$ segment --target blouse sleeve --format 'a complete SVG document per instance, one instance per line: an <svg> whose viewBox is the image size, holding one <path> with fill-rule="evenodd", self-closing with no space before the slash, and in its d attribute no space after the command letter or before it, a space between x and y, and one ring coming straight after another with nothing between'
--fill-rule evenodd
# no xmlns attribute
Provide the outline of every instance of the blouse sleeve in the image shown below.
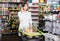
<svg viewBox="0 0 60 41"><path fill-rule="evenodd" d="M29 24L32 25L32 17L30 12Z"/></svg>

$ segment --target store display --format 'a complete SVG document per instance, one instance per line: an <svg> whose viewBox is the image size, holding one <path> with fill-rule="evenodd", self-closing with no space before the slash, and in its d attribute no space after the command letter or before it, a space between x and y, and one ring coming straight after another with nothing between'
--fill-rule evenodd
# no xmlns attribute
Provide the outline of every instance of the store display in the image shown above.
<svg viewBox="0 0 60 41"><path fill-rule="evenodd" d="M33 24L35 27L38 27L38 19L39 9L39 5L36 3L30 3L29 6L28 12L29 10L32 14L32 18ZM32 1L33 1L34 0L32 0ZM36 15L35 16L35 14L36 14Z"/></svg>
<svg viewBox="0 0 60 41"><path fill-rule="evenodd" d="M47 3L47 0L44 0L44 3Z"/></svg>
<svg viewBox="0 0 60 41"><path fill-rule="evenodd" d="M32 0L32 3L39 3L39 0Z"/></svg>
<svg viewBox="0 0 60 41"><path fill-rule="evenodd" d="M1 17L0 20L0 35L1 35L1 31L2 29L1 24L2 26L1 21ZM0 36L0 37L1 37L2 36Z"/></svg>
<svg viewBox="0 0 60 41"><path fill-rule="evenodd" d="M29 3L28 6L31 7L32 7L32 3Z"/></svg>
<svg viewBox="0 0 60 41"><path fill-rule="evenodd" d="M51 4L51 0L47 0L47 4Z"/></svg>
<svg viewBox="0 0 60 41"><path fill-rule="evenodd" d="M29 0L29 3L32 3L32 0Z"/></svg>
<svg viewBox="0 0 60 41"><path fill-rule="evenodd" d="M20 2L20 0L0 0L0 2Z"/></svg>
<svg viewBox="0 0 60 41"><path fill-rule="evenodd" d="M3 32L3 34L9 34L9 33L17 33L18 30L18 25L19 23L17 22L18 21L18 18L17 18L18 17L17 15L19 10L20 10L20 3L18 4L18 2L20 2L20 0L0 0L0 18L2 18L2 24L3 25L2 28L3 28L3 31L2 32ZM10 22L11 14L13 14L14 15L14 19L12 23L10 23L11 21ZM9 25L12 24L11 27ZM8 29L8 32L7 32L7 29ZM17 23L15 23L16 21ZM10 30L10 28L12 29ZM7 2L5 3L5 2ZM18 4L18 5L17 4ZM3 17L3 18L2 17ZM15 20L15 21L14 21ZM8 25L7 24L8 24ZM7 26L6 26L7 25ZM5 28L6 28L6 29ZM14 28L14 29L13 29Z"/></svg>
<svg viewBox="0 0 60 41"><path fill-rule="evenodd" d="M0 7L2 7L2 4L0 4Z"/></svg>
<svg viewBox="0 0 60 41"><path fill-rule="evenodd" d="M58 5L57 10L60 11L60 6L59 7Z"/></svg>
<svg viewBox="0 0 60 41"><path fill-rule="evenodd" d="M6 18L8 23L10 24L8 24L9 30L9 32L12 33L17 33L19 21L18 23L17 20L18 22L18 18L14 17L14 14L11 14L10 16ZM16 24L16 22L17 22L17 23Z"/></svg>
<svg viewBox="0 0 60 41"><path fill-rule="evenodd" d="M54 14L51 16L50 14L50 19L48 21L46 18L45 25L45 30L47 30L47 31L52 33L55 34L60 35L60 33L58 32L60 32L59 28L60 30L59 26L60 27L59 23L60 25L59 21L60 22L58 18L59 16L58 15L60 14ZM58 17L57 18L57 16L58 16ZM48 18L48 17L47 16L47 18Z"/></svg>
<svg viewBox="0 0 60 41"><path fill-rule="evenodd" d="M44 31L47 31L50 34L50 33L55 35L60 35L60 0L28 0L30 2L28 3L28 11L31 12L32 15L32 24L33 25L32 28L27 28L27 29L24 29L22 33L23 33L24 36L24 34L27 35L27 37L30 37L31 36L31 37L38 37L38 39L43 35L45 34L43 33ZM19 18L18 18L18 12L21 10L21 4L22 4L23 0L0 0L0 37L1 37L1 34L15 34L15 33L18 33L18 28L20 23ZM54 41L53 40L49 38L47 41ZM38 40L33 40L33 41L38 41ZM29 39L26 40L30 41ZM45 39L48 37L45 37ZM42 33L41 31L43 31ZM41 30L41 31L38 31ZM41 13L43 13L41 14ZM38 30L38 29L40 29ZM39 36L41 36L39 37ZM31 40L32 41L32 39ZM40 32L41 32L41 33ZM49 35L48 36L49 36ZM56 40L56 39L55 39Z"/></svg>
<svg viewBox="0 0 60 41"><path fill-rule="evenodd" d="M44 3L44 0L38 0L41 2L39 3Z"/></svg>
<svg viewBox="0 0 60 41"><path fill-rule="evenodd" d="M46 5L40 5L39 8L40 12L44 12L46 7Z"/></svg>
<svg viewBox="0 0 60 41"><path fill-rule="evenodd" d="M58 18L59 20L60 18L60 13L59 11Z"/></svg>
<svg viewBox="0 0 60 41"><path fill-rule="evenodd" d="M45 21L45 30L49 32L51 32L52 22L47 21L46 23Z"/></svg>
<svg viewBox="0 0 60 41"><path fill-rule="evenodd" d="M18 2L20 2L20 0L15 0Z"/></svg>
<svg viewBox="0 0 60 41"><path fill-rule="evenodd" d="M2 15L2 10L0 10L0 15Z"/></svg>

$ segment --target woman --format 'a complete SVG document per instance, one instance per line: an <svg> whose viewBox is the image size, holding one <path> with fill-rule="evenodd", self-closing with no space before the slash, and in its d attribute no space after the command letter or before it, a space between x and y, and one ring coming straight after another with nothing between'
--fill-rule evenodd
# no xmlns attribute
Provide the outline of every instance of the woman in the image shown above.
<svg viewBox="0 0 60 41"><path fill-rule="evenodd" d="M22 10L18 12L18 16L20 21L19 28L18 30L20 31L20 30L24 31L28 28L31 28L32 26L32 22L31 13L27 11L28 9L28 3L27 5L28 1L26 0L22 3L21 9ZM21 33L19 33L19 35L20 41L21 41L25 40L21 37Z"/></svg>
<svg viewBox="0 0 60 41"><path fill-rule="evenodd" d="M19 30L25 31L25 29L33 27L32 26L32 22L31 13L27 11L28 9L28 1L25 0L22 4L21 10L22 11L18 12L18 16L20 21Z"/></svg>

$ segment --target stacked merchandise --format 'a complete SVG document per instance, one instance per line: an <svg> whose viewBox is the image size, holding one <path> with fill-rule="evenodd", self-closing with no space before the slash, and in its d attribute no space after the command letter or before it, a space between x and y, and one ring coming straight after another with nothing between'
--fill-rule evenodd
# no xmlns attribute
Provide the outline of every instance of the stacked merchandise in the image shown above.
<svg viewBox="0 0 60 41"><path fill-rule="evenodd" d="M49 7L47 5L47 0L39 0L39 28L40 30L41 28L42 32L45 27L45 23L44 16L45 16L47 11L48 11Z"/></svg>
<svg viewBox="0 0 60 41"><path fill-rule="evenodd" d="M9 17L8 15L9 19L8 17L7 22L9 20L8 24L9 23L10 23L9 26L9 33L17 33L18 29L18 21L17 23L18 19L18 18L17 14L18 16L18 11L20 11L20 5L19 4L21 3L16 3L18 2L13 0L13 2L17 2L13 4L9 4L8 11L9 9ZM17 6L17 4L18 4L18 5Z"/></svg>
<svg viewBox="0 0 60 41"><path fill-rule="evenodd" d="M58 18L59 14L53 14L52 16L51 15L49 16L50 18L49 18L49 21L46 22L46 30L48 30L48 32L51 32L52 34L48 33L48 36L45 38L46 39L46 41L53 41L53 39L51 38L49 36L51 36L51 37L54 36L54 39L56 39L55 36L59 36L60 34L59 32L60 32L60 19ZM48 16L47 16L47 19L48 19ZM47 27L47 26L49 26ZM48 23L47 23L48 22ZM51 27L51 28L50 28ZM55 35L54 34L55 34ZM58 38L57 39L58 39ZM54 41L55 41L55 40Z"/></svg>
<svg viewBox="0 0 60 41"><path fill-rule="evenodd" d="M57 19L57 14L52 14L54 15L49 14L48 16L45 16L45 21L46 19L45 23L45 27L48 31L49 32L53 32L52 29L54 24Z"/></svg>
<svg viewBox="0 0 60 41"><path fill-rule="evenodd" d="M46 21L45 22L45 31L51 32L52 22Z"/></svg>
<svg viewBox="0 0 60 41"><path fill-rule="evenodd" d="M3 7L2 12L3 10L3 15L7 15L9 13L8 8L8 4L2 4L2 9Z"/></svg>
<svg viewBox="0 0 60 41"><path fill-rule="evenodd" d="M0 41L1 39L1 33L2 29L1 24L1 17L0 20Z"/></svg>
<svg viewBox="0 0 60 41"><path fill-rule="evenodd" d="M29 0L29 10L32 14L32 18L33 24L35 27L38 27L38 17L39 7L38 3L39 5L39 0Z"/></svg>
<svg viewBox="0 0 60 41"><path fill-rule="evenodd" d="M55 23L53 31L53 35L54 34L60 35L60 23L58 22L56 23Z"/></svg>
<svg viewBox="0 0 60 41"><path fill-rule="evenodd" d="M20 2L20 0L0 0L0 2Z"/></svg>
<svg viewBox="0 0 60 41"><path fill-rule="evenodd" d="M39 2L39 10L35 9L35 8L37 8L37 6L35 7L33 6L33 4L31 5L31 7L33 6L33 8L29 8L29 11L30 11L32 12L35 11L35 12L39 12L40 13L43 12L44 15L45 15L44 17L47 16L47 19L46 18L44 19L45 20L45 27L46 27L46 29L50 30L48 32L51 32L51 31L54 32L54 31L52 31L52 28L54 29L54 26L52 26L53 24L57 23L55 22L57 20L57 15L60 10L60 5L59 5L59 2L58 2L59 0L39 0L40 2ZM31 2L33 3L35 3L35 4L38 3L38 1L35 1L34 0L32 1L30 0L30 4L31 4ZM50 17L48 15L50 15ZM53 19L52 17L54 17ZM34 10L31 10L34 9ZM35 2L37 2L35 3ZM35 16L35 14L34 15ZM51 28L49 29L49 28ZM55 15L56 15L56 16ZM38 19L38 18L37 18ZM47 25L48 24L48 25Z"/></svg>
<svg viewBox="0 0 60 41"><path fill-rule="evenodd" d="M45 17L46 21L47 20L45 23L45 28L48 32L52 32L51 33L60 35L59 31L60 33L60 22L59 24L60 20L59 22L60 18L59 20L59 14L52 14L54 15L46 16Z"/></svg>
<svg viewBox="0 0 60 41"><path fill-rule="evenodd" d="M2 4L0 4L0 15L2 15Z"/></svg>
<svg viewBox="0 0 60 41"><path fill-rule="evenodd" d="M60 35L59 31L60 33L60 20L59 16L60 14L58 14L57 17L57 19L53 26L54 27L53 31L53 35L54 34Z"/></svg>
<svg viewBox="0 0 60 41"><path fill-rule="evenodd" d="M55 18L51 18L54 17L55 13L57 17L57 15L60 10L59 11L60 4L59 6L58 1L54 0L40 0L39 8L39 12L41 12L45 13L46 16L47 14L47 18L48 18L47 20L45 16L44 16L45 18L44 17L45 23L45 28L47 29L48 28L49 29L50 28L49 32L51 32L51 31L53 27L52 24L53 26L53 21L56 21ZM50 24L48 25L46 27L46 24ZM50 16L51 17L48 16L49 14ZM58 9L57 10L57 8L58 8ZM50 13L51 13L51 14L50 15ZM50 23L50 21L51 21L51 22Z"/></svg>
<svg viewBox="0 0 60 41"><path fill-rule="evenodd" d="M14 31L8 29L13 28L9 26L10 22L9 20L10 20L11 16L10 15L13 14L14 17L14 20L16 20L17 23L16 24L16 27L18 25L18 22L17 22L18 21L18 16L17 16L19 10L20 10L20 3L22 2L20 0L0 0L0 16L2 20L2 28L3 28L3 31L2 32L3 32L3 34L8 34L12 32L13 33L13 32L16 32L16 29L14 29ZM17 4L19 4L17 5ZM14 21L13 21L14 22ZM15 23L14 23L15 24ZM8 25L7 25L8 24ZM17 28L17 27L16 28Z"/></svg>

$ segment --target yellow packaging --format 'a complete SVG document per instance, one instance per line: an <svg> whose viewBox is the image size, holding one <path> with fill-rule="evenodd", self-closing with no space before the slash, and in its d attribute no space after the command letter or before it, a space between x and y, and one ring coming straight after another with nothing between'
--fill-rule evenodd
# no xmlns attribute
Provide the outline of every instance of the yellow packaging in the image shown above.
<svg viewBox="0 0 60 41"><path fill-rule="evenodd" d="M1 0L0 0L1 3L3 1Z"/></svg>
<svg viewBox="0 0 60 41"><path fill-rule="evenodd" d="M44 0L40 0L40 3L44 3Z"/></svg>

